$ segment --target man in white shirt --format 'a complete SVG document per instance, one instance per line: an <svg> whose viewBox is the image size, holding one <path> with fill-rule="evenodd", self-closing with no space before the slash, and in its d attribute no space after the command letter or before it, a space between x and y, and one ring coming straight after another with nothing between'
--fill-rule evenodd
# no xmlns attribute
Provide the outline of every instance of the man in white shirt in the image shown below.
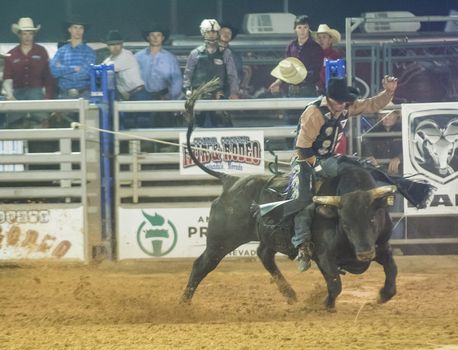
<svg viewBox="0 0 458 350"><path fill-rule="evenodd" d="M139 65L133 53L123 48L123 39L118 30L113 30L109 32L106 42L108 48L110 52L110 56L105 59L103 63L106 64L114 64L114 67L116 75L116 87L122 99L125 100L135 101L142 100L150 100L151 98L150 94L145 90L143 81L141 77Z"/></svg>
<svg viewBox="0 0 458 350"><path fill-rule="evenodd" d="M116 76L117 99L128 101L132 101L151 100L151 93L145 90L144 83L141 77L140 68L138 63L132 52L123 48L124 41L118 30L113 30L108 33L106 43L111 55L105 59L103 64L113 64ZM122 113L120 117L120 130L141 127L144 123L148 124L151 117L150 113Z"/></svg>

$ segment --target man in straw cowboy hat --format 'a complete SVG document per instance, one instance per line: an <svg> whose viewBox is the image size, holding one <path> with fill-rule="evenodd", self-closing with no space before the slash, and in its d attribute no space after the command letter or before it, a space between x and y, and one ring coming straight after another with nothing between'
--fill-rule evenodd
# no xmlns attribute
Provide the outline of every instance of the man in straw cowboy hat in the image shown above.
<svg viewBox="0 0 458 350"><path fill-rule="evenodd" d="M301 15L296 18L294 24L294 30L296 34L296 39L292 40L288 46L286 52L286 57L294 57L298 59L302 62L308 73L304 81L297 85L288 87L288 97L298 97L317 96L316 85L319 80L319 76L323 60L323 51L319 45L311 38L310 25L309 17L305 15ZM272 94L279 94L283 81L278 79L270 85L269 90Z"/></svg>
<svg viewBox="0 0 458 350"><path fill-rule="evenodd" d="M5 58L4 69L4 79L3 86L7 100L40 100L45 98L49 99L53 97L55 83L50 73L48 64L50 59L47 52L44 47L34 43L34 38L41 26L39 25L35 26L31 18L25 17L19 19L17 23L12 24L11 28L12 32L18 36L20 44L9 51L9 55ZM36 124L38 127L44 120L47 114L41 113L33 113L28 121L29 126ZM18 114L14 114L14 117L18 117L16 122L23 121ZM13 123L15 122L8 120Z"/></svg>
<svg viewBox="0 0 458 350"><path fill-rule="evenodd" d="M311 266L310 261L313 253L311 241L311 225L315 209L312 199L312 176L335 177L349 166L354 166L354 162L344 157L333 157L337 138L348 118L358 116L362 113L374 113L381 109L390 102L397 87L397 78L386 76L382 81L384 91L372 98L364 99L359 99L354 88L348 87L345 79L335 77L330 79L326 95L307 106L300 118L297 135L295 156L292 162L291 177L289 196L291 200L280 206L275 206L271 204L261 205L263 216L269 212L269 208L281 208L283 215L290 215L295 214L294 221L294 235L291 242L298 250L299 271L305 271Z"/></svg>
<svg viewBox="0 0 458 350"><path fill-rule="evenodd" d="M68 98L72 99L81 97L85 98L89 98L90 94L90 70L91 64L95 64L96 60L96 56L95 51L84 42L84 35L87 25L79 16L75 15L64 23L64 27L70 36L68 43L60 47L50 62L50 67L52 75L58 80L59 94L59 98L65 99Z"/></svg>
<svg viewBox="0 0 458 350"><path fill-rule="evenodd" d="M323 50L324 54L323 64L320 73L320 80L319 85L320 91L324 91L325 83L325 63L326 59L330 60L334 60L344 58L341 52L333 47L333 45L337 44L341 41L341 36L339 32L335 29L331 28L326 24L320 24L316 32L312 32L312 36L319 44Z"/></svg>

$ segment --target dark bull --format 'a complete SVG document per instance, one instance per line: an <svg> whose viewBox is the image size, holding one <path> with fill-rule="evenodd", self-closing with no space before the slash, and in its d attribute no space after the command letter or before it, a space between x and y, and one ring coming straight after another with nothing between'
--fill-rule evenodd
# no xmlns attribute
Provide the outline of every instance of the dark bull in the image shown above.
<svg viewBox="0 0 458 350"><path fill-rule="evenodd" d="M395 191L393 186L376 187L374 180L366 170L355 167L337 179L324 183L320 190L320 196L314 197L314 202L321 205L331 205L336 208L336 217L326 218L316 214L313 225L314 259L326 280L328 291L326 306L328 310L335 310L335 298L340 294L342 288L340 274L346 271L353 273L361 273L367 270L373 259L383 265L386 276L385 283L379 294L379 302L386 302L396 294L395 282L397 269L391 253L389 242L392 225L387 209L386 199ZM182 297L182 302L186 303L190 302L199 284L219 263L228 254L242 244L252 241L260 241L257 254L266 270L270 273L277 286L289 303L296 301L296 294L275 264L275 253L281 252L293 260L298 253L291 243L293 221L291 216L283 220L271 218L264 222L259 221L253 216L251 208L254 201L261 204L280 200L276 192L269 189L283 190L288 182L287 176L264 176L256 175L244 177L233 176L208 169L195 157L191 148L190 139L193 128L193 104L188 101L186 105L187 116L189 121L187 140L189 154L198 167L207 173L221 180L223 187L223 193L212 202L208 225L206 250L195 261L186 287ZM198 98L198 90L193 100Z"/></svg>

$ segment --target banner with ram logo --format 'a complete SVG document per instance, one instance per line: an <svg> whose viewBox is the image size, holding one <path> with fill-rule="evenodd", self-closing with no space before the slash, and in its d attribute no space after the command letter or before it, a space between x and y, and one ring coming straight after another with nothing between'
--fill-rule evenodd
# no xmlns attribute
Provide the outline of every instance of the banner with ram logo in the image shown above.
<svg viewBox="0 0 458 350"><path fill-rule="evenodd" d="M430 103L426 104L402 104L403 136L404 176L416 174L413 178L426 180L438 188L426 210L418 210L406 204L405 213L409 215L454 214L458 213L458 103Z"/></svg>

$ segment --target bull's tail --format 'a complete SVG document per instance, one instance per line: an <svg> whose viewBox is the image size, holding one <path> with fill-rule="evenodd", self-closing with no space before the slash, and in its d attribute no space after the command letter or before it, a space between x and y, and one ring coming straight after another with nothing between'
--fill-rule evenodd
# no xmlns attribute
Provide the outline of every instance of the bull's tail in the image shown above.
<svg viewBox="0 0 458 350"><path fill-rule="evenodd" d="M202 164L196 156L191 145L191 135L194 129L195 123L194 107L197 100L211 92L217 88L219 88L219 78L215 78L196 89L192 93L187 99L185 103L185 118L188 124L187 135L187 149L190 156L194 163L202 170L208 174L219 179L223 181L224 180L229 178L233 178L233 176L207 168L206 166Z"/></svg>

